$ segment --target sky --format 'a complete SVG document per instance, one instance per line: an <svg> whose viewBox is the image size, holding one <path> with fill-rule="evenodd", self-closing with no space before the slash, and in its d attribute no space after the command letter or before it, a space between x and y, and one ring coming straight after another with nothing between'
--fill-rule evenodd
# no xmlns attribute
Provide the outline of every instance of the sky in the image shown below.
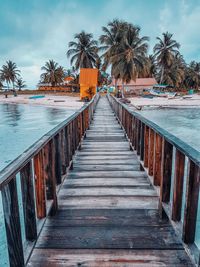
<svg viewBox="0 0 200 267"><path fill-rule="evenodd" d="M51 58L67 69L70 67L69 60L66 56L69 41L73 40L74 34L78 33L83 30L89 33L93 33L96 40L102 32L101 28L115 18L122 19L132 23L141 27L141 35L150 36L149 54L156 42L156 37L167 31L174 33L173 37L182 45L180 50L187 62L193 60L200 61L200 34L199 30L200 20L200 0L0 0L0 68L8 60L12 60L16 63L27 86L31 89L35 88L39 80L41 72L41 67Z"/></svg>

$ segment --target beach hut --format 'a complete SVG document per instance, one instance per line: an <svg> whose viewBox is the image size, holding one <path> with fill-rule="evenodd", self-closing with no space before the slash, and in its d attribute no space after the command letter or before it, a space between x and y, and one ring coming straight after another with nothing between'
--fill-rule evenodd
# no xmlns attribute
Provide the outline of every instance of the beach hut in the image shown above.
<svg viewBox="0 0 200 267"><path fill-rule="evenodd" d="M83 99L91 99L95 94L97 89L98 77L98 69L90 68L81 68L80 71L79 81L80 87L80 98Z"/></svg>

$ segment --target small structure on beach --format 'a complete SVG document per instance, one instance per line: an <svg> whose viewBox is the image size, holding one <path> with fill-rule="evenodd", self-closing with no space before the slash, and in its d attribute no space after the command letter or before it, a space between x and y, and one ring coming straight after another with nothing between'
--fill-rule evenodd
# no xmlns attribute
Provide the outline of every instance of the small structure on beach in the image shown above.
<svg viewBox="0 0 200 267"><path fill-rule="evenodd" d="M143 90L144 89L151 89L157 84L157 80L156 82L155 78L137 78L136 81L132 80L129 83L125 84L124 83L125 92L129 93L130 94L134 94L139 95ZM123 85L123 84L121 79L120 79L116 81L113 77L111 86L115 86L117 84L121 89Z"/></svg>
<svg viewBox="0 0 200 267"><path fill-rule="evenodd" d="M96 90L98 82L98 69L92 68L81 68L80 71L79 81L80 87L80 98L83 99L90 99L96 94Z"/></svg>

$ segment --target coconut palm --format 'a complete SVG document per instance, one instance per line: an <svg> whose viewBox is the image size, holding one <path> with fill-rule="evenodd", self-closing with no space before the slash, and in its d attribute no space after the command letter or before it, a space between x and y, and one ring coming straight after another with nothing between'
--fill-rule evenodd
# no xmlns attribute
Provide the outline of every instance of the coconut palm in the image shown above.
<svg viewBox="0 0 200 267"><path fill-rule="evenodd" d="M154 47L154 55L156 59L157 63L160 68L160 83L162 83L163 82L163 78L165 74L165 70L167 70L172 64L174 57L179 51L180 45L176 40L172 39L173 36L174 35L168 32L167 32L162 34L163 35L163 39L162 39L159 37L157 37L158 42Z"/></svg>
<svg viewBox="0 0 200 267"><path fill-rule="evenodd" d="M15 86L19 89L17 90L21 91L21 89L26 87L25 81L23 81L23 80L21 77L17 79L15 83Z"/></svg>
<svg viewBox="0 0 200 267"><path fill-rule="evenodd" d="M17 67L16 63L13 62L9 60L9 62L8 60L4 66L3 64L1 71L0 70L0 75L5 82L6 80L7 86L9 89L9 84L12 83L13 87L13 91L14 89L14 87L16 79L19 77L19 72L20 72L17 68Z"/></svg>
<svg viewBox="0 0 200 267"><path fill-rule="evenodd" d="M194 61L192 61L185 69L185 78L184 83L187 88L189 87L193 88L198 89L200 85L200 67L199 69L200 63L198 63Z"/></svg>
<svg viewBox="0 0 200 267"><path fill-rule="evenodd" d="M44 71L45 72L41 74L41 82L44 83L49 83L52 85L50 86L55 86L63 82L63 80L65 76L65 71L63 67L59 66L60 65L53 60L49 60L49 61L45 63L45 65L40 69Z"/></svg>
<svg viewBox="0 0 200 267"><path fill-rule="evenodd" d="M119 19L116 19L108 23L107 27L103 26L102 29L103 33L100 37L99 40L102 46L101 45L100 50L105 51L102 56L104 60L103 69L103 70L107 70L106 69L110 63L110 57L116 54L116 51L122 39L123 35L126 30L127 26L127 22L118 20Z"/></svg>
<svg viewBox="0 0 200 267"><path fill-rule="evenodd" d="M75 65L74 66L77 71L80 68L93 68L95 64L96 60L98 56L98 45L97 41L93 39L93 35L84 31L80 33L75 35L75 41L72 41L68 43L69 48L67 52L67 57L71 58L71 65Z"/></svg>
<svg viewBox="0 0 200 267"><path fill-rule="evenodd" d="M148 42L149 38L145 36L141 37L139 36L140 28L131 24L127 24L127 28L123 35L119 45L115 52L115 55L110 57L110 61L112 65L112 74L115 78L119 77L122 81L122 92L124 96L124 83L128 83L132 80L136 80L136 78L142 75L147 72L147 62L148 64L147 58Z"/></svg>

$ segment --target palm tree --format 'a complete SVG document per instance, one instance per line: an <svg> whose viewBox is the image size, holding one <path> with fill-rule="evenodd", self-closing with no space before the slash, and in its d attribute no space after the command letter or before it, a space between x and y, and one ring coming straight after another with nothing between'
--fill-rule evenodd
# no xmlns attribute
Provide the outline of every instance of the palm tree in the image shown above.
<svg viewBox="0 0 200 267"><path fill-rule="evenodd" d="M64 68L58 65L59 64L52 60L49 60L49 61L45 63L45 65L40 69L44 71L45 72L41 74L41 82L44 83L50 83L52 87L53 86L57 86L55 85L62 83L65 76L65 72Z"/></svg>
<svg viewBox="0 0 200 267"><path fill-rule="evenodd" d="M116 35L118 39L119 44L113 49L113 55L110 55L110 62L112 65L111 73L116 79L120 78L122 81L122 95L124 95L124 83L128 83L132 80L136 80L136 78L144 73L147 69L147 54L148 46L147 41L150 39L146 36L142 37L139 36L140 28L129 23L125 23L121 25L120 32ZM123 27L123 35L121 30Z"/></svg>
<svg viewBox="0 0 200 267"><path fill-rule="evenodd" d="M163 81L163 78L165 74L165 70L171 66L175 55L179 52L178 50L180 47L180 45L176 40L172 39L173 35L172 33L166 32L167 33L163 33L163 39L162 39L159 37L157 37L158 42L154 47L154 55L156 59L157 63L160 68L160 83L164 82Z"/></svg>
<svg viewBox="0 0 200 267"><path fill-rule="evenodd" d="M21 91L21 89L26 87L25 81L22 80L22 78L18 78L15 83L15 84L19 91Z"/></svg>
<svg viewBox="0 0 200 267"><path fill-rule="evenodd" d="M17 68L17 67L16 63L13 62L9 60L10 61L7 61L5 65L3 65L1 70L0 73L1 76L4 81L6 81L7 85L8 89L9 88L9 84L12 83L13 87L13 91L14 89L14 84L19 75L19 71L20 72Z"/></svg>
<svg viewBox="0 0 200 267"><path fill-rule="evenodd" d="M184 84L186 87L186 88L190 87L193 88L198 89L200 85L200 63L193 61L185 68L185 77Z"/></svg>
<svg viewBox="0 0 200 267"><path fill-rule="evenodd" d="M119 19L116 19L108 23L107 27L103 26L102 29L103 33L100 37L99 40L102 46L99 49L106 52L101 56L104 58L103 70L106 70L108 66L109 65L110 65L110 57L116 54L116 50L120 44L122 38L125 31L127 27L127 22L118 20Z"/></svg>
<svg viewBox="0 0 200 267"><path fill-rule="evenodd" d="M75 69L77 70L80 68L93 68L95 64L96 59L98 56L98 45L97 41L93 39L93 35L85 32L86 31L82 31L81 33L75 35L75 41L73 41L69 42L69 48L67 52L67 57L71 57L71 65L75 64L74 65Z"/></svg>

